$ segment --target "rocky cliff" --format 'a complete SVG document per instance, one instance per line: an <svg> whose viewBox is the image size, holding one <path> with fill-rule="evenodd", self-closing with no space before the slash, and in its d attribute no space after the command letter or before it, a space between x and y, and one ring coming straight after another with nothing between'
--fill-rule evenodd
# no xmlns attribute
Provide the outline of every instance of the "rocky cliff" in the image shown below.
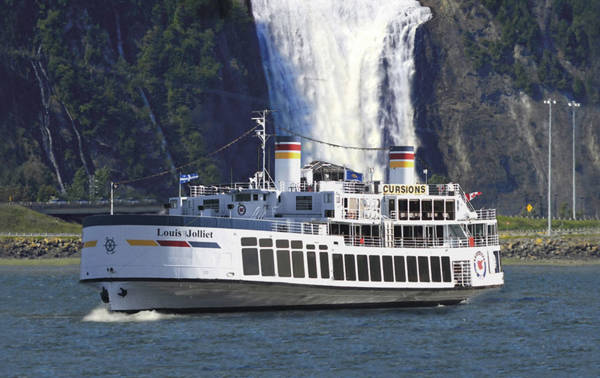
<svg viewBox="0 0 600 378"><path fill-rule="evenodd" d="M582 94L572 89L596 67L592 64L576 65L569 61L555 39L551 25L558 22L553 3L546 1L522 2L492 1L420 0L432 9L434 18L419 29L416 56L416 81L413 95L416 103L416 125L421 144L418 155L432 170L462 184L466 191L480 191L484 194L474 201L476 206L497 207L504 214L522 213L527 203L534 205L534 213L545 215L547 210L548 121L549 109L542 101L550 97L557 101L552 110L552 175L553 213L566 215L571 203L572 138L571 113L567 103L575 98L584 104L576 112L576 168L578 212L596 216L600 204L598 186L600 182L600 128L595 124L600 115L594 93ZM516 11L513 20L524 15L534 20L531 41L515 38L513 44L507 35L515 26L502 22L499 14L504 8L491 8L482 5L491 3L512 6L526 7ZM555 57L556 76L573 86L558 84L554 88L547 78L542 76L543 62L548 53ZM495 58L494 49L502 43L505 52ZM525 67L525 86L520 70ZM514 30L518 37L527 31Z"/></svg>

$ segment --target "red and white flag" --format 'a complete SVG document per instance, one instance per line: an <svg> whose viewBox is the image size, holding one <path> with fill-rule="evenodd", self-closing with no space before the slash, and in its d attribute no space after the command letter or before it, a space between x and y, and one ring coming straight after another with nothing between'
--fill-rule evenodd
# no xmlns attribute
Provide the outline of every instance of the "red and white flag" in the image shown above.
<svg viewBox="0 0 600 378"><path fill-rule="evenodd" d="M474 199L476 197L482 194L481 192L470 192L472 193L467 193L466 196L467 200L470 201Z"/></svg>

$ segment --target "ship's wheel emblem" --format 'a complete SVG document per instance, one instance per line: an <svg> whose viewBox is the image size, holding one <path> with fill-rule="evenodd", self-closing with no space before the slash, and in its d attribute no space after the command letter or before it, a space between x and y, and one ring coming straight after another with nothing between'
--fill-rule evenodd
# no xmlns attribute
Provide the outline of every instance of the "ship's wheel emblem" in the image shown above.
<svg viewBox="0 0 600 378"><path fill-rule="evenodd" d="M243 216L246 212L246 208L243 204L239 204L238 209L238 211L237 209L239 215Z"/></svg>
<svg viewBox="0 0 600 378"><path fill-rule="evenodd" d="M104 245L107 254L114 254L115 252L116 246L117 246L113 238L106 237L106 239Z"/></svg>

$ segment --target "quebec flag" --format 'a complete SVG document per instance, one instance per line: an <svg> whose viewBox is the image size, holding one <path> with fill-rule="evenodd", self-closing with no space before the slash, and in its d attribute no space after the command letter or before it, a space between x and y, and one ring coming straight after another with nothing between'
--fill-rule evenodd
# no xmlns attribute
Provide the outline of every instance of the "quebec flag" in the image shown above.
<svg viewBox="0 0 600 378"><path fill-rule="evenodd" d="M197 173L192 173L190 174L180 174L180 183L186 183L190 182L190 181L198 178L199 177Z"/></svg>
<svg viewBox="0 0 600 378"><path fill-rule="evenodd" d="M345 181L355 181L362 182L363 180L363 175L362 173L358 173L348 169L345 169Z"/></svg>

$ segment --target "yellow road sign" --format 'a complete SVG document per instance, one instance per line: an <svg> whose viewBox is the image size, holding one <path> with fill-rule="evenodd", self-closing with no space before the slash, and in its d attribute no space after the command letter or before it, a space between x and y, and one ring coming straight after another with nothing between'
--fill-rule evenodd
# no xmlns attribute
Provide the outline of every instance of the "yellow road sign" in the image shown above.
<svg viewBox="0 0 600 378"><path fill-rule="evenodd" d="M528 204L526 207L527 211L530 212L532 211L533 207L531 204Z"/></svg>

